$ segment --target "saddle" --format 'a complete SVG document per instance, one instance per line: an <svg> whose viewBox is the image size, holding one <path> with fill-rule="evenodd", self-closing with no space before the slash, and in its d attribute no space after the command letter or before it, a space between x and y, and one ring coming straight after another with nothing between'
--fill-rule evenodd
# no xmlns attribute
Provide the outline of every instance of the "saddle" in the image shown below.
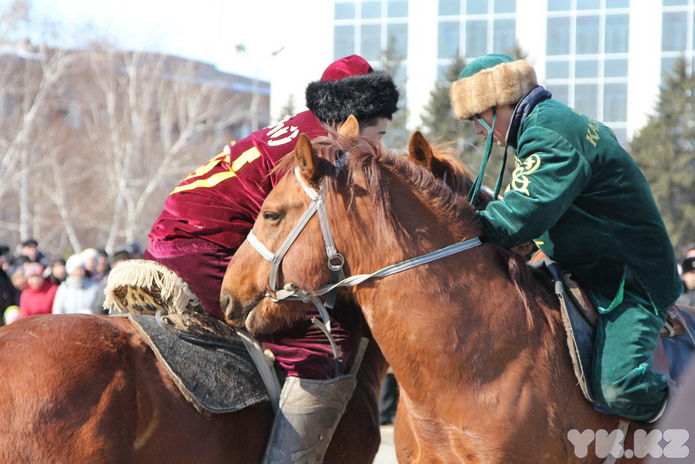
<svg viewBox="0 0 695 464"><path fill-rule="evenodd" d="M249 341L234 329L205 312L199 300L182 279L167 267L152 261L142 260L130 260L120 264L109 275L105 293L105 306L113 317L127 317L139 331L182 394L198 411L208 414L233 412L263 401L272 401L274 393L266 387L266 376L259 372L257 356L252 356L247 349ZM272 355L268 353L263 361L267 370L274 376Z"/></svg>
<svg viewBox="0 0 695 464"><path fill-rule="evenodd" d="M571 273L565 270L557 263L546 257L532 262L532 267L544 269L554 286L554 291L561 304L562 319L567 335L567 342L575 374L584 395L590 402L595 403L594 397L588 377L592 371L595 328L598 317L598 313L582 288L572 277ZM668 310L666 322L660 332L661 336L653 355L653 369L666 376L669 383L676 385L678 380L682 377L695 347L695 339L690 331L695 325L695 319L691 313L675 305Z"/></svg>

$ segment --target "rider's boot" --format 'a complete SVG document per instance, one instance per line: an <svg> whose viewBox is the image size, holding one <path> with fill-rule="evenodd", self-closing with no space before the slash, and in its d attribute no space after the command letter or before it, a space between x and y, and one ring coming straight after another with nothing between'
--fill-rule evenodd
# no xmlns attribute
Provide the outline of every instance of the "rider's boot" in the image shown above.
<svg viewBox="0 0 695 464"><path fill-rule="evenodd" d="M328 380L317 380L287 377L281 392L278 409L262 464L287 464L291 463L310 464L321 464L333 434L353 393L356 383L356 376L351 374Z"/></svg>

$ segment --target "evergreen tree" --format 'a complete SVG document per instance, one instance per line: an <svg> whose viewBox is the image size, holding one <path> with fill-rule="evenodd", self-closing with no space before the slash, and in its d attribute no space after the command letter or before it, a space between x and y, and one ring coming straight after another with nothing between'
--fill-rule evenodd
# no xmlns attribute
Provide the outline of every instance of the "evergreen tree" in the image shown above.
<svg viewBox="0 0 695 464"><path fill-rule="evenodd" d="M695 239L695 124L695 108L693 104L693 94L695 90L695 77L688 69L688 64L683 58L676 62L672 73L665 76L655 114L649 118L648 123L633 139L630 145L632 155L642 170L649 182L675 248L679 249Z"/></svg>
<svg viewBox="0 0 695 464"><path fill-rule="evenodd" d="M435 83L434 88L430 93L429 103L424 109L424 113L421 117L422 121L421 131L430 142L455 143L457 148L461 153L461 159L469 165L478 167L480 163L481 149L478 147L482 146L476 135L473 123L457 119L454 115L450 99L450 89L452 82L456 81L464 67L464 59L458 52L444 73L443 80L439 80Z"/></svg>

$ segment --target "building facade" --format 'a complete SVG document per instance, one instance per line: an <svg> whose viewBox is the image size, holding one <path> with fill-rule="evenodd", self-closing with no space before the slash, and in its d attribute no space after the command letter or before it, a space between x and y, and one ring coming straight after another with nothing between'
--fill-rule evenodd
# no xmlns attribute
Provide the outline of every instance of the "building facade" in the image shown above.
<svg viewBox="0 0 695 464"><path fill-rule="evenodd" d="M624 143L643 126L655 107L664 73L670 72L676 59L683 55L692 67L695 47L694 0L439 0L428 2L420 0L334 0L333 21L333 58L358 53L376 64L384 51L403 59L395 77L406 88L410 115L409 125L415 128L432 89L457 52L468 60L487 53L511 53L517 47L536 68L540 83L548 88L557 99L609 125Z"/></svg>

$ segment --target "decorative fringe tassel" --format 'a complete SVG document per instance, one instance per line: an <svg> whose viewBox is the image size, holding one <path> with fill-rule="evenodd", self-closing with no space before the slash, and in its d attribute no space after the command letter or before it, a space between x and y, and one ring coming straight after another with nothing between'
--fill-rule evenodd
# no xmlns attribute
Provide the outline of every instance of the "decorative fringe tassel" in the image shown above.
<svg viewBox="0 0 695 464"><path fill-rule="evenodd" d="M170 269L165 266L153 261L136 259L132 259L121 263L109 273L106 287L104 288L105 298L104 307L109 308L115 308L122 312L134 312L128 309L128 301L124 301L114 293L118 288L127 287L133 289L144 288L149 290L158 289L161 296L161 303L179 311L183 310L188 307L200 307L201 303L185 281Z"/></svg>

